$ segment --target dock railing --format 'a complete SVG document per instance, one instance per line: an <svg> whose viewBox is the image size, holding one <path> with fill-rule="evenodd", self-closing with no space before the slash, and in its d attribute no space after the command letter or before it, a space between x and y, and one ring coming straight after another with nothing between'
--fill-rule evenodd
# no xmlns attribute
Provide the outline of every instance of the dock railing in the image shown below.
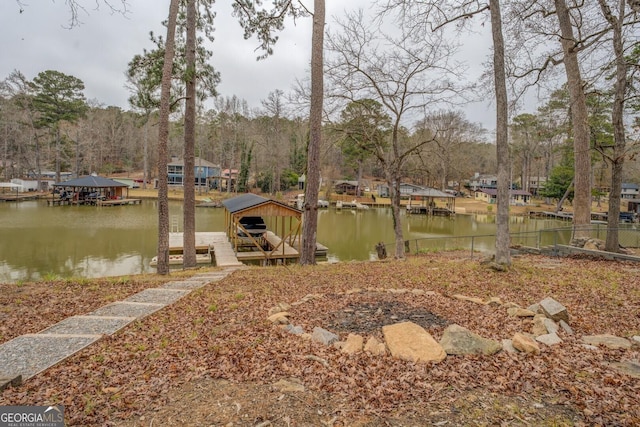
<svg viewBox="0 0 640 427"><path fill-rule="evenodd" d="M438 237L404 240L406 254L416 254L432 252L457 250L469 252L471 258L483 253L494 252L495 248L495 234L487 234L483 235L473 235ZM511 247L517 246L544 251L557 256L560 252L561 247L570 245L573 233L573 227L563 227L561 228L546 229L528 232L510 233ZM640 248L640 229L637 224L628 224L618 228L620 246L627 248ZM605 240L609 230L605 224L598 224L586 230L590 238ZM385 244L387 254L395 253L395 244Z"/></svg>

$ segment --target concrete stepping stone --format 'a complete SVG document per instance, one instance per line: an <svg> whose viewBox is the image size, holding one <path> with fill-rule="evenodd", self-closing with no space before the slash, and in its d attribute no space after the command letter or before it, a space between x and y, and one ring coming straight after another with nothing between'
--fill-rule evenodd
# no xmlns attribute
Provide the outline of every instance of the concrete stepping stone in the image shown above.
<svg viewBox="0 0 640 427"><path fill-rule="evenodd" d="M92 316L127 317L141 318L157 311L166 306L165 304L149 303L123 302L117 302L104 306L87 315Z"/></svg>
<svg viewBox="0 0 640 427"><path fill-rule="evenodd" d="M202 280L190 280L189 281L169 282L164 284L159 288L163 289L186 290L191 290L200 288L206 285L209 282Z"/></svg>
<svg viewBox="0 0 640 427"><path fill-rule="evenodd" d="M166 305L171 304L178 300L190 292L190 290L170 289L150 288L133 295L123 301L124 302L132 302L147 303L162 304Z"/></svg>
<svg viewBox="0 0 640 427"><path fill-rule="evenodd" d="M5 373L9 373L9 377L22 376L23 380L30 378L79 351L101 338L101 335L84 335L46 334L26 334L13 339L0 346L0 365Z"/></svg>
<svg viewBox="0 0 640 427"><path fill-rule="evenodd" d="M219 280L225 278L229 275L230 272L224 271L220 271L222 272L217 272L205 273L197 274L191 277L191 280L195 279L196 280L214 280L218 279Z"/></svg>
<svg viewBox="0 0 640 427"><path fill-rule="evenodd" d="M135 320L135 317L90 316L73 316L62 321L38 333L41 334L99 334L110 335L123 328L130 323Z"/></svg>

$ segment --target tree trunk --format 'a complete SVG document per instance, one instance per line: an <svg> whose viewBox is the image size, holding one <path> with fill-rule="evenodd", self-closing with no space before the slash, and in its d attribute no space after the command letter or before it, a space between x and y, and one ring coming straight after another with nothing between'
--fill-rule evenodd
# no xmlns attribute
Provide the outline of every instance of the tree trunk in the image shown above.
<svg viewBox="0 0 640 427"><path fill-rule="evenodd" d="M59 122L56 126L55 136L56 138L56 144L55 165L56 181L57 183L61 182L61 176L60 153L60 135Z"/></svg>
<svg viewBox="0 0 640 427"><path fill-rule="evenodd" d="M496 99L496 144L498 173L497 178L497 203L495 257L495 263L508 266L511 264L510 249L509 222L510 176L510 164L508 138L508 105L504 59L504 41L502 31L501 13L499 0L490 0L490 9L494 50L493 62Z"/></svg>
<svg viewBox="0 0 640 427"><path fill-rule="evenodd" d="M183 269L196 267L195 230L195 127L196 105L196 0L187 0L186 51L185 57L186 61L186 93L184 127L184 174L183 189L184 193L183 208Z"/></svg>
<svg viewBox="0 0 640 427"><path fill-rule="evenodd" d="M571 107L571 114L574 142L574 200L573 233L575 238L588 237L591 217L590 149L588 113L579 64L571 19L565 0L554 0L561 33L561 43L564 55L564 62Z"/></svg>
<svg viewBox="0 0 640 427"><path fill-rule="evenodd" d="M390 170L385 173L387 177L387 182L390 192L393 225L395 240L395 259L405 259L405 251L401 217L400 203L401 199L400 186L400 177L393 173L394 172Z"/></svg>
<svg viewBox="0 0 640 427"><path fill-rule="evenodd" d="M175 49L175 34L179 0L171 0L168 19L167 32L161 87L161 97L159 113L158 158L158 238L157 273L164 275L169 274L169 219L168 196L168 148L171 80Z"/></svg>
<svg viewBox="0 0 640 427"><path fill-rule="evenodd" d="M143 179L142 188L147 190L147 180L149 175L148 160L148 131L150 116L151 115L147 114L146 119L144 126L144 138L143 161Z"/></svg>
<svg viewBox="0 0 640 427"><path fill-rule="evenodd" d="M325 17L325 0L314 0L314 8L312 38L311 81L310 132L310 139L308 149L307 169L305 189L305 197L303 209L304 221L303 225L300 264L305 265L315 264L315 257L318 215L318 199L320 175L320 147L322 139L322 120L324 80L323 69L323 48Z"/></svg>
<svg viewBox="0 0 640 427"><path fill-rule="evenodd" d="M567 188L565 192L558 202L555 213L556 212L557 213L562 210L562 207L565 201L569 195L574 186L574 179L572 179Z"/></svg>
<svg viewBox="0 0 640 427"><path fill-rule="evenodd" d="M602 11L613 30L613 44L616 68L614 88L614 96L612 112L612 121L614 137L614 145L611 162L611 181L608 214L607 234L605 246L606 251L619 252L619 221L624 159L625 159L626 139L623 116L625 97L627 86L627 65L625 60L622 30L622 26L625 13L625 1L619 1L619 17L614 17L610 9L604 0L599 0Z"/></svg>

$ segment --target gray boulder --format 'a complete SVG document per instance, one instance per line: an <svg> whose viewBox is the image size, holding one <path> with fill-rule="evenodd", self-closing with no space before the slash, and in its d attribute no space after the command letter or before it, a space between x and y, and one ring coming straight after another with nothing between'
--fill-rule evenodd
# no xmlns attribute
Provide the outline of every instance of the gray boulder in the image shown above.
<svg viewBox="0 0 640 427"><path fill-rule="evenodd" d="M318 342L328 346L335 342L339 341L339 336L327 330L320 327L314 327L313 332L311 336L312 341Z"/></svg>
<svg viewBox="0 0 640 427"><path fill-rule="evenodd" d="M496 341L482 337L459 325L453 324L446 328L440 341L440 344L448 355L459 355L476 354L491 355L496 353L502 349L502 344Z"/></svg>
<svg viewBox="0 0 640 427"><path fill-rule="evenodd" d="M568 323L569 321L569 316L566 308L562 304L550 297L547 297L539 303L542 310L547 317L557 322L562 320Z"/></svg>

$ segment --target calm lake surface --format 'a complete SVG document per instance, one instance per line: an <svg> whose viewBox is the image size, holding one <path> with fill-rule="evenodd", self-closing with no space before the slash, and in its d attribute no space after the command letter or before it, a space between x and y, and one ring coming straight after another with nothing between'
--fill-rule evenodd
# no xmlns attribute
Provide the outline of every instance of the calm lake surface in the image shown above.
<svg viewBox="0 0 640 427"><path fill-rule="evenodd" d="M45 277L99 277L145 273L156 271L149 264L157 249L157 200L146 200L140 205L105 207L83 206L50 207L42 201L9 202L0 203L0 282L9 282L38 280ZM326 209L319 212L317 240L329 248L329 259L333 261L366 260L375 258L375 245L379 242L394 243L390 209L381 208L361 211ZM495 234L494 216L478 215L458 215L453 218L408 215L403 217L404 239L409 240L431 237ZM224 231L224 210L217 208L196 208L196 231ZM511 227L511 232L528 231L565 226L565 222L514 217ZM182 202L171 202L169 215L179 218L180 230L182 230Z"/></svg>

